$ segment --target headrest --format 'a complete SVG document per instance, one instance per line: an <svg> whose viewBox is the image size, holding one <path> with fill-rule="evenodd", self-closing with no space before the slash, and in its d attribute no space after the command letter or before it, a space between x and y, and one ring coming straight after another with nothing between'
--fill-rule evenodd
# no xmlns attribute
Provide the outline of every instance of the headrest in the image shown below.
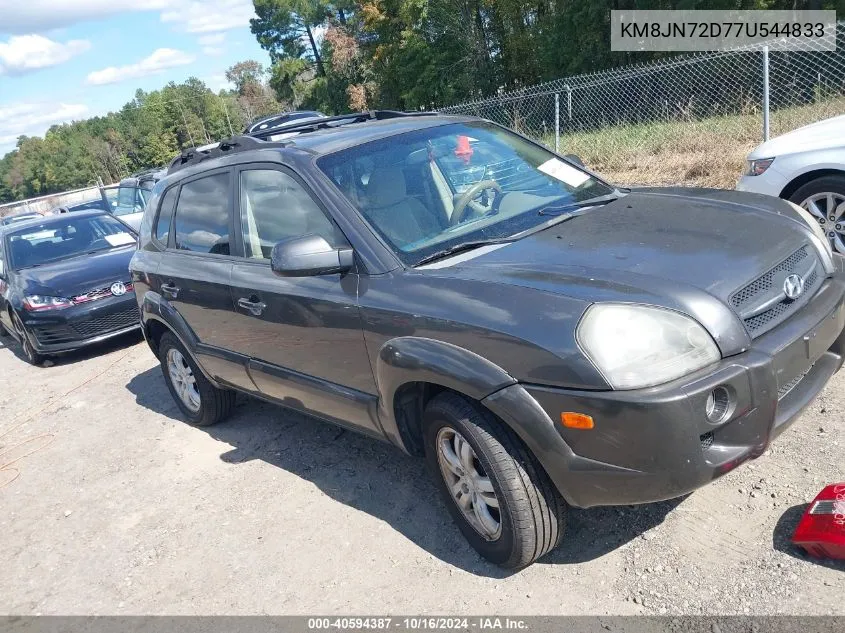
<svg viewBox="0 0 845 633"><path fill-rule="evenodd" d="M405 177L401 168L393 166L374 169L370 176L367 187L367 195L371 204L376 207L385 207L398 203L407 197Z"/></svg>

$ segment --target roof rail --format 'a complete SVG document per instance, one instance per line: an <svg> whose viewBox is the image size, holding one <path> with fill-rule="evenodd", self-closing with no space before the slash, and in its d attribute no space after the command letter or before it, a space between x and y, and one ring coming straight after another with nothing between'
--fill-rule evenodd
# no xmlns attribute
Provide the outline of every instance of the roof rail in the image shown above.
<svg viewBox="0 0 845 633"><path fill-rule="evenodd" d="M168 175L188 166L207 160L237 152L269 146L265 142L253 137L243 135L224 139L218 143L185 149L168 164L167 171Z"/></svg>
<svg viewBox="0 0 845 633"><path fill-rule="evenodd" d="M358 123L369 121L415 116L430 116L437 115L437 112L407 112L388 110L371 110L341 115L298 121L293 121L269 128L255 131L247 135L255 138L266 139L277 134L285 133L313 131L338 127L345 124Z"/></svg>
<svg viewBox="0 0 845 633"><path fill-rule="evenodd" d="M275 141L268 141L268 138L277 134L292 132L298 133L336 127L346 124L413 116L425 116L436 115L436 112L405 112L386 110L374 110L317 119L294 121L271 128L225 139L217 143L185 149L169 163L166 169L168 175L188 166L232 153L273 146L279 147L284 146L285 142Z"/></svg>

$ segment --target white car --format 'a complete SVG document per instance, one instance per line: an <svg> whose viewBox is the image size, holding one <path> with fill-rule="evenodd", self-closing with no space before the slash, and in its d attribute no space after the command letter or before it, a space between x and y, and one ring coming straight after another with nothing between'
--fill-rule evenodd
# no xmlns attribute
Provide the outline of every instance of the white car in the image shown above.
<svg viewBox="0 0 845 633"><path fill-rule="evenodd" d="M748 155L745 172L737 186L738 190L768 194L789 200L809 211L819 222L837 252L845 255L845 160L845 114L809 125L762 143Z"/></svg>

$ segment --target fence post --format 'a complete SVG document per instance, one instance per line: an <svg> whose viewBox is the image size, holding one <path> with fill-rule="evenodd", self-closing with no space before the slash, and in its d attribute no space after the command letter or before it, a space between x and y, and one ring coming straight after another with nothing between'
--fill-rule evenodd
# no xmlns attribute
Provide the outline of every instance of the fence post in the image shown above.
<svg viewBox="0 0 845 633"><path fill-rule="evenodd" d="M556 92L554 96L555 98L555 153L559 152L560 138L560 95Z"/></svg>
<svg viewBox="0 0 845 633"><path fill-rule="evenodd" d="M763 48L763 102L762 106L763 110L763 140L764 142L769 140L770 127L769 116L770 103L769 102L770 91L769 70L769 48L766 44Z"/></svg>
<svg viewBox="0 0 845 633"><path fill-rule="evenodd" d="M568 83L565 87L567 92L567 101L568 121L572 121L572 90Z"/></svg>

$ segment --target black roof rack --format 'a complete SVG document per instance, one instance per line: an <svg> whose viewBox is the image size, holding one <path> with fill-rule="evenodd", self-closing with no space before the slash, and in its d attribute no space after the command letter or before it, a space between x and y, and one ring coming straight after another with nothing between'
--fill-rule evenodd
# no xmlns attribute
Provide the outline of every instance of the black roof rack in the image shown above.
<svg viewBox="0 0 845 633"><path fill-rule="evenodd" d="M293 132L300 133L338 127L346 124L413 116L431 116L439 113L433 112L405 112L384 110L362 112L302 121L296 121L244 135L230 137L215 144L185 149L168 164L167 171L168 175L188 166L207 160L237 152L270 147L284 147L287 143L270 141L266 139L277 134Z"/></svg>
<svg viewBox="0 0 845 633"><path fill-rule="evenodd" d="M293 121L269 128L252 132L248 135L255 138L265 139L276 134L295 132L304 132L337 127L346 124L413 116L430 116L437 115L437 112L407 112L388 110L373 110L361 112L299 121Z"/></svg>
<svg viewBox="0 0 845 633"><path fill-rule="evenodd" d="M230 154L236 151L244 151L272 145L253 137L243 135L225 139L215 144L185 149L168 164L167 171L168 175L188 166L207 160Z"/></svg>

